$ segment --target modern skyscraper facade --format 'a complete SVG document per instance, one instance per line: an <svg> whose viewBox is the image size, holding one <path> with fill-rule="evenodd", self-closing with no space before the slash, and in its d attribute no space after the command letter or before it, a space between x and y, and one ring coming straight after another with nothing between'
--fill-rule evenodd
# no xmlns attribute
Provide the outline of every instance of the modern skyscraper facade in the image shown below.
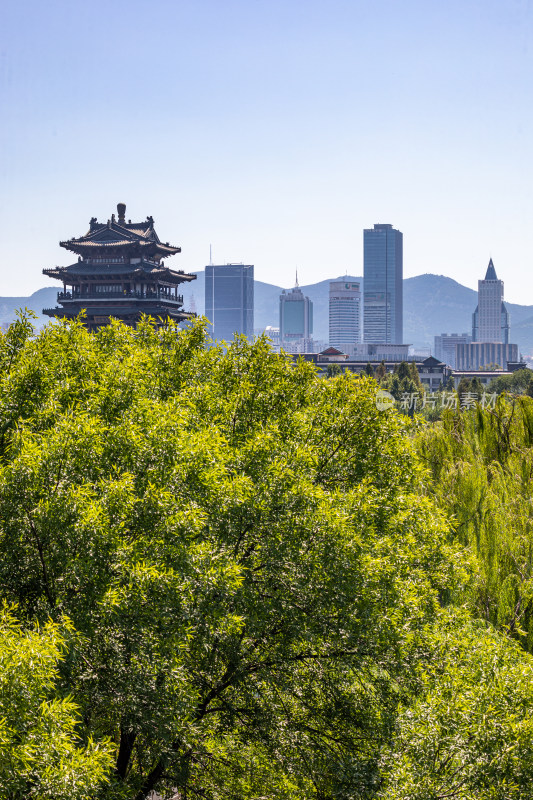
<svg viewBox="0 0 533 800"><path fill-rule="evenodd" d="M490 259L484 280L478 280L478 304L472 318L472 341L477 342L484 342L509 343L510 325L509 314L503 300L504 294L504 282L498 279L495 270L492 259Z"/></svg>
<svg viewBox="0 0 533 800"><path fill-rule="evenodd" d="M231 341L235 333L243 334L251 338L254 332L254 266L231 263L223 265L208 265L205 269L205 314L212 325L212 338L219 340Z"/></svg>
<svg viewBox="0 0 533 800"><path fill-rule="evenodd" d="M353 349L361 340L361 295L359 283L350 281L334 281L329 283L329 345L351 355Z"/></svg>
<svg viewBox="0 0 533 800"><path fill-rule="evenodd" d="M364 341L370 343L402 343L403 339L403 234L390 224L375 224L373 229L364 229Z"/></svg>
<svg viewBox="0 0 533 800"><path fill-rule="evenodd" d="M305 296L297 284L294 288L287 292L284 289L279 299L279 315L280 341L283 346L283 342L294 342L302 339L307 340L311 338L313 330L313 302L306 296Z"/></svg>

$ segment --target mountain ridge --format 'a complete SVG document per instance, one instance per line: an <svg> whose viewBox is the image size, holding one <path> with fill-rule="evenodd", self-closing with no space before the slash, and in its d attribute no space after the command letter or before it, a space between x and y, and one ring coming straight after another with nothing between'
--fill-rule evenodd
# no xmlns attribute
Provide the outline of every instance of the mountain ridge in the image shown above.
<svg viewBox="0 0 533 800"><path fill-rule="evenodd" d="M477 303L477 292L444 275L424 274L404 279L404 341L418 348L433 348L433 337L442 333L462 333L471 331L472 315ZM36 324L39 328L49 321L49 317L42 314L42 309L54 307L57 303L57 287L43 287L29 296L0 297L0 324L12 323L17 308L28 308L37 314ZM359 281L363 285L362 276L341 275L322 280L313 284L300 285L301 290L313 301L314 323L314 339L328 342L328 285L330 281L337 280ZM279 297L284 287L256 280L254 285L255 329L260 331L269 325L275 326L279 325ZM517 343L523 353L533 353L533 305L520 305L506 302L511 318L511 341ZM182 290L185 309L194 305L198 314L204 314L204 270L196 272L197 280L184 286Z"/></svg>

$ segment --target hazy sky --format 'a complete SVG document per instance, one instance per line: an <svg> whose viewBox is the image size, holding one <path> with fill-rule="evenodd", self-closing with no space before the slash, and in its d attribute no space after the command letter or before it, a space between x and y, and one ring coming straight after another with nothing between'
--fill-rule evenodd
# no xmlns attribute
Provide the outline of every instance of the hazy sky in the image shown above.
<svg viewBox="0 0 533 800"><path fill-rule="evenodd" d="M443 273L475 289L491 255L510 301L533 304L533 7L527 0L327 0L106 0L3 0L1 26L0 235L2 244L0 295L26 294L52 282L41 274L41 268L76 260L58 246L59 240L84 234L92 215L105 222L121 200L127 204L126 217L137 221L153 215L160 238L183 248L168 264L177 268L200 269L208 262L211 243L215 262L254 262L257 279L290 286L297 266L301 284L343 273L362 274L363 229L377 222L389 222L404 232L404 274Z"/></svg>

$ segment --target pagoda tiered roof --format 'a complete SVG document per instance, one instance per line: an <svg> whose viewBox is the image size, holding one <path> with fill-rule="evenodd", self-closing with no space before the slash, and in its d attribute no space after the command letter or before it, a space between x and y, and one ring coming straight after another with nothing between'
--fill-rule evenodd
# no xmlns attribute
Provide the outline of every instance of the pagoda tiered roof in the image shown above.
<svg viewBox="0 0 533 800"><path fill-rule="evenodd" d="M141 260L137 263L94 263L84 260L65 267L58 266L51 268L43 269L43 274L61 280L75 280L101 276L109 278L115 275L124 278L139 279L148 277L170 283L176 283L189 282L197 278L194 274L185 273L181 270L173 270L162 264Z"/></svg>
<svg viewBox="0 0 533 800"><path fill-rule="evenodd" d="M122 320L130 325L136 325L144 313L160 321L171 319L179 323L196 315L183 309L183 296L178 293L178 284L195 280L196 275L168 268L162 259L181 252L181 248L161 242L155 230L153 217L147 217L146 221L133 223L125 220L126 204L118 203L118 220L113 213L107 223L100 223L93 216L86 234L60 242L61 247L78 254L78 261L68 266L60 266L44 269L43 273L62 282L63 290L58 293L58 307L42 310L45 314L58 318L75 318L84 310L85 323L91 331L109 323L112 317Z"/></svg>
<svg viewBox="0 0 533 800"><path fill-rule="evenodd" d="M155 230L153 217L148 216L145 222L134 223L126 222L120 214L117 222L114 213L106 223L98 223L96 218L91 218L88 232L80 237L75 237L60 242L60 246L89 259L99 249L103 254L107 251L114 251L118 250L130 253L137 253L141 256L150 256L158 259L181 252L181 247L172 246L167 242L162 244Z"/></svg>

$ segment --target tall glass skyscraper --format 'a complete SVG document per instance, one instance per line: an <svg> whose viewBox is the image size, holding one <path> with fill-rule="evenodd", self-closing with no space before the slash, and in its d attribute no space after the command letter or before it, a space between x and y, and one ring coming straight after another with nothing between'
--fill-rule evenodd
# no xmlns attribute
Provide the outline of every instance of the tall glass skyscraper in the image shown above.
<svg viewBox="0 0 533 800"><path fill-rule="evenodd" d="M212 325L212 338L219 340L231 341L235 333L242 334L252 338L254 330L254 265L235 264L231 263L223 265L208 265L205 269L205 314Z"/></svg>
<svg viewBox="0 0 533 800"><path fill-rule="evenodd" d="M364 229L364 343L388 343L401 344L403 340L403 233L393 228L391 224L375 224L373 229Z"/></svg>

